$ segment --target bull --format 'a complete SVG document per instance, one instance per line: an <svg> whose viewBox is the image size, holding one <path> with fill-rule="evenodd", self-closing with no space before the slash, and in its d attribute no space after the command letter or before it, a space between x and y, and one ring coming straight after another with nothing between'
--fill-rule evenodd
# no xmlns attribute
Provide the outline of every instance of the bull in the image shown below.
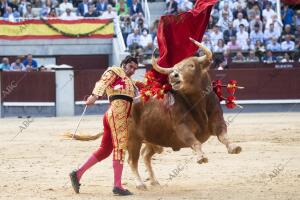
<svg viewBox="0 0 300 200"><path fill-rule="evenodd" d="M163 74L167 74L172 88L172 95L175 102L171 105L167 106L160 100L154 99L150 99L147 103L141 102L133 104L129 126L128 145L128 154L129 152L128 162L135 178L137 188L146 190L146 186L143 182L138 170L138 162L140 155L142 144L146 144L142 151L146 168L148 172L151 185L155 185L159 184L155 176L152 168L151 159L154 154L162 152L163 147L171 147L175 152L183 148L191 148L196 152L197 160L199 164L208 162L208 158L202 150L202 144L208 140L211 135L217 136L218 140L225 145L229 154L237 154L241 152L242 148L229 140L227 133L227 126L224 119L222 109L218 98L211 88L211 81L208 72L212 57L211 51L200 43L192 39L191 40L204 52L204 56L198 57L190 57L183 60L171 68L163 68L158 65L156 59L152 55L152 64L154 69Z"/></svg>

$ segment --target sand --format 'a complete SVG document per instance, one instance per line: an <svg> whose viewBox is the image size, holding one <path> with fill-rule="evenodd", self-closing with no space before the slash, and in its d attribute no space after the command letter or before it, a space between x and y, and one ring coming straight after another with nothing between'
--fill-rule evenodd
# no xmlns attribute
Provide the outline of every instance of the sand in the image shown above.
<svg viewBox="0 0 300 200"><path fill-rule="evenodd" d="M278 199L300 199L300 113L290 112L286 113L272 113L230 114L226 114L225 118L231 121L228 128L231 139L243 148L242 154L234 155L228 154L225 148L215 137L211 137L202 147L209 159L209 163L200 165L196 163L196 158L191 149L183 149L178 152L174 152L167 147L161 155L156 155L153 162L156 174L161 186L151 186L147 181L148 191L140 191L135 188L133 177L127 163L124 170L124 178L125 186L132 191L135 195L123 199L154 199L158 200L171 199ZM40 118L24 119L12 118L0 119L0 199L64 199L121 199L112 195L113 175L111 157L91 168L83 177L81 181L81 194L75 194L71 186L68 174L82 163L99 145L100 139L90 142L85 142L66 140L61 137L64 132L73 131L80 117L65 117L63 118ZM86 133L98 133L102 128L101 116L85 116L79 128L79 132ZM140 171L143 178L147 178L146 169L141 161ZM18 136L13 138L18 132Z"/></svg>

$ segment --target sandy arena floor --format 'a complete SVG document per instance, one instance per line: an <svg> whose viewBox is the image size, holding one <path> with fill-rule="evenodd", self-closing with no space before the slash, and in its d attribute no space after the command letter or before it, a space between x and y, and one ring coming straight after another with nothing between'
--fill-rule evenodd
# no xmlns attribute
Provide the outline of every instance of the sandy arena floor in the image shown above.
<svg viewBox="0 0 300 200"><path fill-rule="evenodd" d="M191 149L183 149L177 153L165 148L164 154L155 156L154 168L161 185L160 187L148 187L148 191L140 191L135 189L133 177L126 162L124 173L125 186L136 194L123 199L154 199L158 200L173 199L245 199L249 200L264 199L300 199L300 113L264 113L242 114L225 114L226 119L230 121L229 134L233 141L242 146L243 150L240 155L229 155L223 145L214 137L204 144L203 148L209 159L209 163L201 165L197 164ZM62 139L61 134L74 129L80 117L70 118L34 118L29 120L16 118L0 119L0 199L31 199L57 199L61 200L72 199L122 199L111 194L113 173L111 163L111 157L95 166L84 175L81 181L81 194L76 195L71 187L68 175L71 170L78 167L99 145L101 139L91 142L85 142L66 140ZM101 116L86 116L82 122L79 131L85 133L96 133L102 128ZM140 168L141 175L146 179L146 171L142 162ZM13 140L11 139L19 132L21 133Z"/></svg>

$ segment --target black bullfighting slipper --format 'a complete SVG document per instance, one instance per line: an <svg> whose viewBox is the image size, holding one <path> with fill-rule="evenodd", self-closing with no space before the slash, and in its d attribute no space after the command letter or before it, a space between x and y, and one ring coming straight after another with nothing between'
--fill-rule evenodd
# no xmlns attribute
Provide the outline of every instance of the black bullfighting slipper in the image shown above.
<svg viewBox="0 0 300 200"><path fill-rule="evenodd" d="M133 193L132 193L128 190L127 189L123 189L116 187L113 188L113 192L115 195L124 196L133 195Z"/></svg>
<svg viewBox="0 0 300 200"><path fill-rule="evenodd" d="M79 193L80 185L81 185L78 180L76 170L72 171L69 175L71 180L72 186L75 192L78 193Z"/></svg>

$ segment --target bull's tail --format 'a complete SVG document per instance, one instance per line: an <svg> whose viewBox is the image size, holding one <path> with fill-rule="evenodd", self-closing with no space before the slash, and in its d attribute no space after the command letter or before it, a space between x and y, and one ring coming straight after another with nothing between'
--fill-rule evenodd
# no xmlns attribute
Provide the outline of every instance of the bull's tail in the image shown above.
<svg viewBox="0 0 300 200"><path fill-rule="evenodd" d="M103 132L101 132L95 135L83 134L75 134L73 138L73 134L69 132L63 134L64 138L68 138L70 139L72 138L76 140L85 141L95 140L99 138L99 137L103 135Z"/></svg>

